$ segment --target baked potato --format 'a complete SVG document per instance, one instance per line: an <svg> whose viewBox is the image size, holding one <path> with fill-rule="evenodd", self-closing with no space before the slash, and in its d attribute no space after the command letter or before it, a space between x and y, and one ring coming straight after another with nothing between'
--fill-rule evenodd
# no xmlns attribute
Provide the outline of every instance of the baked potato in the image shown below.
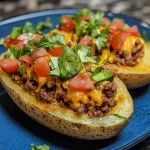
<svg viewBox="0 0 150 150"><path fill-rule="evenodd" d="M72 137L81 139L94 140L107 139L112 137L118 134L118 132L122 130L127 124L130 120L132 116L133 112L133 102L131 97L126 88L126 87L120 79L116 77L115 80L118 86L116 99L118 103L112 110L107 113L104 117L92 118L85 114L80 116L79 116L72 111L68 109L63 108L56 105L46 105L43 103L39 101L33 96L32 96L18 85L11 80L11 79L4 71L0 70L0 80L2 85L13 100L18 106L23 111L32 118L43 125L49 128L58 132ZM128 119L122 119L112 115L110 114L118 114L127 118Z"/></svg>
<svg viewBox="0 0 150 150"><path fill-rule="evenodd" d="M81 24L78 29L75 29L75 20L71 16L63 15L61 19L60 28L52 30L49 35L46 36L37 31L41 25L35 28L31 23L27 22L24 27L14 28L11 33L11 34L5 37L5 42L7 51L0 56L0 82L17 105L26 113L31 117L40 123L58 132L75 138L92 140L107 139L116 135L131 119L133 112L133 101L124 84L119 78L115 77L115 74L102 62L103 58L99 59L101 55L97 54L93 47L97 45L98 50L104 47L107 37L108 32L106 29L102 33L104 38L98 37L96 43L91 43L91 39L87 34L87 30L80 30ZM88 27L89 33L93 36L97 35L102 30L100 26L100 20L103 15L103 11L98 11L96 15L92 14L94 20L91 20L90 25L85 22ZM76 20L86 19L82 18L83 12L92 12L85 10L78 11ZM77 30L78 34L83 33L85 37L80 36L72 31ZM86 44L92 44L93 48ZM42 27L46 25L42 23Z"/></svg>

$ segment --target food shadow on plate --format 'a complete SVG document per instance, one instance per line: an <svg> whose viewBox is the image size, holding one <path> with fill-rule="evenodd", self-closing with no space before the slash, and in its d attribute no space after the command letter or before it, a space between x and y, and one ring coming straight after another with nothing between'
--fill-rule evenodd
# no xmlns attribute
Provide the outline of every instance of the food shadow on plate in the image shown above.
<svg viewBox="0 0 150 150"><path fill-rule="evenodd" d="M28 116L22 111L21 111L13 101L8 95L7 93L6 93L1 96L1 98L0 105L3 107L8 114L10 118L22 128L23 128L32 134L40 139L46 141L44 142L49 144L48 145L53 147L52 145L59 147L63 149L79 149L77 150L83 149L87 149L85 150L91 149L89 150L101 149L112 144L113 143L117 140L117 136L107 140L95 140L97 141L82 140L73 138L60 134L45 127L35 121Z"/></svg>
<svg viewBox="0 0 150 150"><path fill-rule="evenodd" d="M148 90L150 86L150 84L148 84L139 88L134 89L130 89L129 92L134 100L135 98L143 96Z"/></svg>

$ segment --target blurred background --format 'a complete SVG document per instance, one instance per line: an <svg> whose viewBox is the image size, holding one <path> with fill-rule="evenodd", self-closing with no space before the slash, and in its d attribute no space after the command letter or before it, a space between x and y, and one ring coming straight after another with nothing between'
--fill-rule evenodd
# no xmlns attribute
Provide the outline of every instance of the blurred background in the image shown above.
<svg viewBox="0 0 150 150"><path fill-rule="evenodd" d="M150 0L89 0L91 1L87 0L0 0L0 20L1 20L9 18L23 14L32 12L37 11L47 10L52 9L73 8L80 8L87 7L93 9L101 9L104 11L111 11L115 13L120 13L129 15L141 19L145 22L149 23L150 25Z"/></svg>
<svg viewBox="0 0 150 150"><path fill-rule="evenodd" d="M135 17L140 19L149 24L150 24L150 0L0 0L0 21L9 18L20 15L37 11L40 11L54 9L74 8L86 8L97 9L101 9L104 11L111 11L115 13L120 13ZM150 150L150 138L148 138L141 143L132 148L132 150Z"/></svg>

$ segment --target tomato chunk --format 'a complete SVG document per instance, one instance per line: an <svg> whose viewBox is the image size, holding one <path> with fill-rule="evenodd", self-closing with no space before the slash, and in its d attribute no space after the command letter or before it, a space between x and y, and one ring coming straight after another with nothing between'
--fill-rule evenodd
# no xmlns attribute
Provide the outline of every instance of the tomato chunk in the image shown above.
<svg viewBox="0 0 150 150"><path fill-rule="evenodd" d="M10 35L6 36L6 38L5 36L4 41L6 45L6 49L10 48L10 46L15 40L10 37Z"/></svg>
<svg viewBox="0 0 150 150"><path fill-rule="evenodd" d="M112 43L112 47L116 50L120 49L122 46L127 37L131 34L125 31L122 31L118 33L113 36Z"/></svg>
<svg viewBox="0 0 150 150"><path fill-rule="evenodd" d="M73 19L69 16L65 15L62 15L61 18L64 19L64 23L61 23L60 28L62 30L66 32L70 32L74 30L75 28L75 23Z"/></svg>
<svg viewBox="0 0 150 150"><path fill-rule="evenodd" d="M79 21L84 21L82 20L87 21L90 19L91 15L92 14L85 14L87 15L83 15L83 16L79 18Z"/></svg>
<svg viewBox="0 0 150 150"><path fill-rule="evenodd" d="M85 46L89 45L92 39L90 36L86 35L79 41L79 44L85 45Z"/></svg>
<svg viewBox="0 0 150 150"><path fill-rule="evenodd" d="M114 19L112 23L109 28L110 32L114 33L119 31L123 29L124 25L124 22L120 19Z"/></svg>
<svg viewBox="0 0 150 150"><path fill-rule="evenodd" d="M72 78L69 83L69 87L74 90L83 91L90 90L94 88L94 86L93 82L90 77L88 73L83 73L85 74L79 74Z"/></svg>
<svg viewBox="0 0 150 150"><path fill-rule="evenodd" d="M61 52L62 54L63 47L61 46L58 46L51 48L49 52L49 54L55 57L60 56Z"/></svg>
<svg viewBox="0 0 150 150"><path fill-rule="evenodd" d="M131 34L136 36L140 36L140 34L137 26L135 25L126 30L126 32L131 33Z"/></svg>
<svg viewBox="0 0 150 150"><path fill-rule="evenodd" d="M39 58L45 56L49 55L48 54L48 51L47 53L46 49L42 48L43 49L38 50L33 53L31 57L32 57L33 61L34 61Z"/></svg>
<svg viewBox="0 0 150 150"><path fill-rule="evenodd" d="M25 55L24 54L21 58L23 61L31 65L33 64L33 60L31 56Z"/></svg>
<svg viewBox="0 0 150 150"><path fill-rule="evenodd" d="M0 68L7 73L14 73L18 71L18 60L16 59L6 58L2 58L0 61Z"/></svg>
<svg viewBox="0 0 150 150"><path fill-rule="evenodd" d="M106 25L111 23L110 19L105 17L101 19L102 25Z"/></svg>
<svg viewBox="0 0 150 150"><path fill-rule="evenodd" d="M37 76L42 77L47 77L49 72L50 72L50 70L47 59L46 59L43 57L37 59L35 64L33 66L35 72Z"/></svg>

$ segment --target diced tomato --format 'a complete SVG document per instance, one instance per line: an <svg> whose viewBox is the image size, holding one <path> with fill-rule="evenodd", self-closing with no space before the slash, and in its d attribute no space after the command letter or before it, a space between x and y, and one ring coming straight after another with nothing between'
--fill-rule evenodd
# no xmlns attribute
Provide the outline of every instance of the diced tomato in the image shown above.
<svg viewBox="0 0 150 150"><path fill-rule="evenodd" d="M114 19L112 23L109 28L110 32L115 33L123 29L124 25L124 22L120 19Z"/></svg>
<svg viewBox="0 0 150 150"><path fill-rule="evenodd" d="M101 19L102 25L106 25L111 23L110 19L105 17Z"/></svg>
<svg viewBox="0 0 150 150"><path fill-rule="evenodd" d="M6 58L2 58L0 61L0 68L7 73L13 73L18 71L18 60L16 59Z"/></svg>
<svg viewBox="0 0 150 150"><path fill-rule="evenodd" d="M10 48L10 46L14 41L15 40L11 38L9 34L8 36L5 37L4 41L6 45L6 49Z"/></svg>
<svg viewBox="0 0 150 150"><path fill-rule="evenodd" d="M45 50L47 49L42 48L42 49L35 51L31 56L33 60L34 61L39 58L45 56L49 55L47 54L49 53Z"/></svg>
<svg viewBox="0 0 150 150"><path fill-rule="evenodd" d="M39 41L40 40L42 36L39 34L34 34L33 37L33 39Z"/></svg>
<svg viewBox="0 0 150 150"><path fill-rule="evenodd" d="M79 44L85 45L85 46L90 44L90 43L92 39L90 36L86 35L79 41Z"/></svg>
<svg viewBox="0 0 150 150"><path fill-rule="evenodd" d="M90 90L94 88L94 86L93 82L90 77L88 73L82 73L84 74L79 74L72 78L69 83L69 87L74 90L83 91Z"/></svg>
<svg viewBox="0 0 150 150"><path fill-rule="evenodd" d="M112 41L112 45L113 49L117 50L121 48L123 44L126 39L126 38L131 34L125 31L122 31L114 35Z"/></svg>
<svg viewBox="0 0 150 150"><path fill-rule="evenodd" d="M52 48L51 48L49 52L49 54L56 57L60 55L62 53L63 47L61 46L57 46Z"/></svg>
<svg viewBox="0 0 150 150"><path fill-rule="evenodd" d="M137 26L135 25L126 30L126 32L131 33L131 34L136 36L140 36L140 34Z"/></svg>
<svg viewBox="0 0 150 150"><path fill-rule="evenodd" d="M31 56L25 55L24 54L21 58L23 61L31 65L33 64L33 60Z"/></svg>
<svg viewBox="0 0 150 150"><path fill-rule="evenodd" d="M109 33L108 36L108 41L111 42L113 38L114 34L113 33Z"/></svg>
<svg viewBox="0 0 150 150"><path fill-rule="evenodd" d="M49 72L50 72L50 70L47 59L43 57L41 57L37 59L35 64L33 66L35 72L37 76L42 77L47 77Z"/></svg>
<svg viewBox="0 0 150 150"><path fill-rule="evenodd" d="M69 16L65 15L63 15L60 17L66 21L60 25L60 29L66 32L69 32L74 30L75 28L75 23L73 19Z"/></svg>
<svg viewBox="0 0 150 150"><path fill-rule="evenodd" d="M85 14L87 15L83 15L83 16L79 18L79 21L84 21L82 20L87 21L90 19L91 14Z"/></svg>

